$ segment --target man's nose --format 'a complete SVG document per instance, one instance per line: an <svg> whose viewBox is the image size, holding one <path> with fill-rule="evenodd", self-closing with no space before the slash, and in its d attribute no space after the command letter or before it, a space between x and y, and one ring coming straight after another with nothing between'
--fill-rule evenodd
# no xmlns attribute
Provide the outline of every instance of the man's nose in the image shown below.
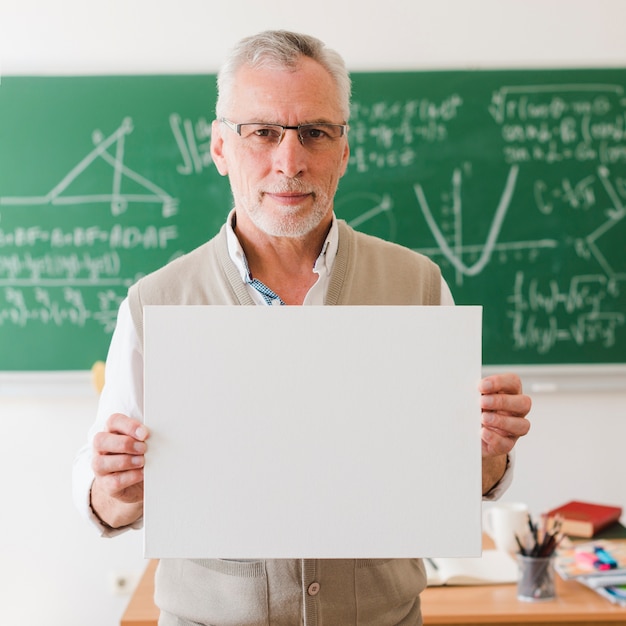
<svg viewBox="0 0 626 626"><path fill-rule="evenodd" d="M288 177L293 178L298 176L304 171L308 154L300 139L299 132L297 129L285 129L281 140L274 150L274 164L276 169L281 173Z"/></svg>

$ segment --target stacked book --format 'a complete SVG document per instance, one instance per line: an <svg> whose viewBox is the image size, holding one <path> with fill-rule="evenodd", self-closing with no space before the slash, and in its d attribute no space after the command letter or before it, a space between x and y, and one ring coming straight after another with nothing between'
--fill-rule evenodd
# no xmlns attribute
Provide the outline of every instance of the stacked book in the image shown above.
<svg viewBox="0 0 626 626"><path fill-rule="evenodd" d="M572 537L590 538L605 530L614 526L620 526L619 521L622 514L622 506L598 504L582 501L570 501L565 504L553 509L545 514L549 522L559 520L561 532L565 535Z"/></svg>
<svg viewBox="0 0 626 626"><path fill-rule="evenodd" d="M575 544L568 548L559 548L555 562L555 570L565 580L575 579L614 603L626 607L626 543L607 540L596 540L579 544Z"/></svg>
<svg viewBox="0 0 626 626"><path fill-rule="evenodd" d="M546 517L550 520L559 520L561 532L571 538L583 538L588 540L582 543L569 543L567 548L562 547L558 550L555 562L555 569L563 579L575 579L615 604L626 606L626 541L613 541L613 537L622 537L624 528L619 522L623 509L618 506L610 506L578 501L571 501L547 513Z"/></svg>

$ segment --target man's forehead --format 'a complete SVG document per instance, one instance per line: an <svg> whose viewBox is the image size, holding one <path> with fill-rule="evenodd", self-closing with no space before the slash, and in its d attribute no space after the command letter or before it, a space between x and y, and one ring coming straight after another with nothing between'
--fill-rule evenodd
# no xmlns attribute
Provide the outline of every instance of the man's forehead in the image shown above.
<svg viewBox="0 0 626 626"><path fill-rule="evenodd" d="M293 112L300 116L304 114L306 118L298 121L318 121L322 119L340 121L339 93L332 76L321 64L307 57L302 57L295 66L280 66L276 64L255 66L243 65L236 72L233 87L233 95L230 108L238 114L259 112L265 115Z"/></svg>

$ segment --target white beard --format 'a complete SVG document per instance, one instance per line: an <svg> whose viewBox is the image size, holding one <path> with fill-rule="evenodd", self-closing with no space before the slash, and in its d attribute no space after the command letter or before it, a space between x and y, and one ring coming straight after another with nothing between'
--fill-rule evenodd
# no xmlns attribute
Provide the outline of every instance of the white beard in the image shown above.
<svg viewBox="0 0 626 626"><path fill-rule="evenodd" d="M317 228L328 214L331 201L328 194L313 190L313 206L305 211L298 205L281 207L280 211L269 211L263 206L261 197L256 203L244 203L243 208L254 225L267 235L275 237L296 238L302 238ZM267 191L271 193L284 193L293 192L297 193L309 191L296 179L282 186ZM311 201L307 198L307 203Z"/></svg>

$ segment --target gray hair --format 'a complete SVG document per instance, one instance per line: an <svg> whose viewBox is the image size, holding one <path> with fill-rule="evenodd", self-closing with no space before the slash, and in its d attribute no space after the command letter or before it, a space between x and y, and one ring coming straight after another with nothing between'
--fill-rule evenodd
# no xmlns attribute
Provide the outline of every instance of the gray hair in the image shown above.
<svg viewBox="0 0 626 626"><path fill-rule="evenodd" d="M346 123L349 119L351 90L351 81L343 58L335 51L329 48L320 40L312 36L281 30L276 31L266 31L243 39L233 49L220 70L217 77L218 96L216 106L216 114L218 118L225 115L225 110L228 106L237 71L245 65L255 68L278 68L295 69L302 56L311 58L327 70L336 84L339 97L339 104Z"/></svg>

